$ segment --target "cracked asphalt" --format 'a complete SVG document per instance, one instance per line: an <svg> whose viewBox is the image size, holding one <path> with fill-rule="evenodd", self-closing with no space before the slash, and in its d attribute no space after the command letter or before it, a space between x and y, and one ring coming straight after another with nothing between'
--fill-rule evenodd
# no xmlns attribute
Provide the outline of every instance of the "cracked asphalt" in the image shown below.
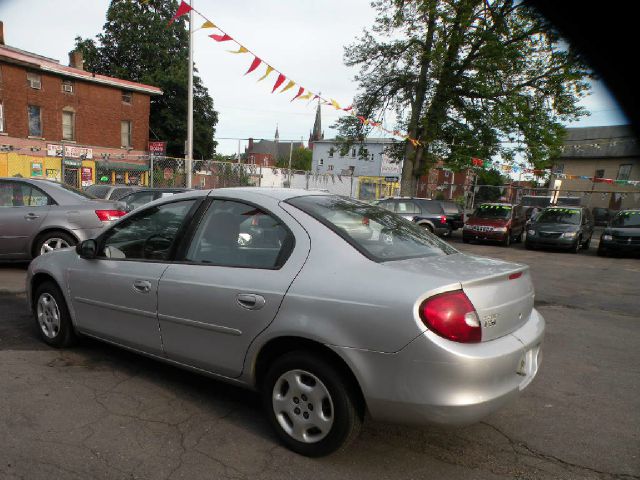
<svg viewBox="0 0 640 480"><path fill-rule="evenodd" d="M19 287L0 291L0 479L288 479L358 479L640 479L640 260L631 258L598 258L593 243L590 251L576 255L558 252L525 251L522 246L463 245L456 234L451 241L463 251L530 264L536 287L536 304L548 322L542 370L520 399L476 425L463 428L414 428L366 422L360 439L347 452L321 459L309 459L293 454L278 444L253 393L168 366L96 341L86 340L72 350L53 350L38 340ZM24 266L1 265L0 279L10 286L24 276Z"/></svg>

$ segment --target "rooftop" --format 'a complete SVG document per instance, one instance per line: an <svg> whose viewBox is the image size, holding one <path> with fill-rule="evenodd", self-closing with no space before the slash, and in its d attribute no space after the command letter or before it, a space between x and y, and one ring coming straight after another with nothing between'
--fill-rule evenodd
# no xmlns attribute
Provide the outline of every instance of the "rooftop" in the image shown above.
<svg viewBox="0 0 640 480"><path fill-rule="evenodd" d="M563 159L580 158L611 158L640 156L640 144L635 134L629 125L617 125L611 126L572 128L567 128L567 135L564 141L562 154L559 156Z"/></svg>
<svg viewBox="0 0 640 480"><path fill-rule="evenodd" d="M27 67L34 70L38 70L80 80L111 86L153 95L161 95L162 91L160 88L153 86L121 79L93 73L77 68L61 65L59 61L57 60L22 50L17 48L4 45L0 45L0 60Z"/></svg>

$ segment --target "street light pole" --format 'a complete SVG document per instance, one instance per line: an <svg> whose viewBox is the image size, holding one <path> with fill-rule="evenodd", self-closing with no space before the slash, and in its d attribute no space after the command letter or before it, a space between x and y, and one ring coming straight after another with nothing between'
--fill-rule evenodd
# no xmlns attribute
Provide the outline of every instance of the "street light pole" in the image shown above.
<svg viewBox="0 0 640 480"><path fill-rule="evenodd" d="M290 149L288 165L288 185L290 189L291 187L291 167L292 157L293 141L291 141L290 144Z"/></svg>
<svg viewBox="0 0 640 480"><path fill-rule="evenodd" d="M188 106L187 133L186 166L187 173L186 178L186 188L192 188L192 171L193 149L193 10L190 10L189 15L189 48L188 89ZM191 0L191 7L193 7L194 0Z"/></svg>

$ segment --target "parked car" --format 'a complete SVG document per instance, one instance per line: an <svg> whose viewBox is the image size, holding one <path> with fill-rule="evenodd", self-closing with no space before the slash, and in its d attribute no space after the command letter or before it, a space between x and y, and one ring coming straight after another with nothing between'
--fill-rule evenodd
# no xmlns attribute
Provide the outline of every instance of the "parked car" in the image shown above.
<svg viewBox="0 0 640 480"><path fill-rule="evenodd" d="M539 370L545 322L533 307L534 296L529 267L493 259L466 256L417 225L383 209L343 197L294 189L263 189L255 187L186 192L142 206L95 238L73 248L37 258L28 269L27 292L41 339L53 347L68 347L78 335L87 335L260 392L269 421L285 445L302 455L321 456L345 446L357 436L366 410L373 418L392 422L462 424L474 422L493 412L528 386ZM344 225L367 225L372 236L362 236L360 227L344 229Z"/></svg>
<svg viewBox="0 0 640 480"><path fill-rule="evenodd" d="M47 180L18 178L0 178L0 260L28 260L39 255L53 250L72 246L81 241L96 236L115 220L126 213L118 202L97 200L85 193L70 186Z"/></svg>
<svg viewBox="0 0 640 480"><path fill-rule="evenodd" d="M594 218L594 224L597 226L604 226L608 225L611 220L617 212L613 210L607 208L597 207L592 208L592 214Z"/></svg>
<svg viewBox="0 0 640 480"><path fill-rule="evenodd" d="M447 222L450 226L452 231L459 230L457 229L463 228L465 220L464 217L464 211L462 207L455 202L447 201L440 201L441 204L445 213Z"/></svg>
<svg viewBox="0 0 640 480"><path fill-rule="evenodd" d="M567 249L575 253L579 252L581 248L588 249L593 235L594 223L590 210L586 207L550 207L545 209L538 215L533 223L528 227L525 244L527 249L542 247L551 247Z"/></svg>
<svg viewBox="0 0 640 480"><path fill-rule="evenodd" d="M94 197L97 198L112 200L118 200L124 196L134 191L141 189L143 187L131 185L122 185L118 184L114 185L94 184L84 188L85 192Z"/></svg>
<svg viewBox="0 0 640 480"><path fill-rule="evenodd" d="M618 212L604 231L601 236L597 252L598 255L603 256L614 253L631 254L640 254L640 209L634 209L632 210L625 210Z"/></svg>
<svg viewBox="0 0 640 480"><path fill-rule="evenodd" d="M125 211L131 211L152 201L187 191L189 190L185 188L142 188L126 194L118 199L119 201L125 204Z"/></svg>
<svg viewBox="0 0 640 480"><path fill-rule="evenodd" d="M463 229L463 242L468 243L471 241L490 241L499 242L508 247L512 241L521 241L525 228L525 212L522 206L503 203L485 203L478 206L465 225Z"/></svg>
<svg viewBox="0 0 640 480"><path fill-rule="evenodd" d="M452 227L447 221L447 217L440 201L421 198L402 197L384 199L377 204L379 206L397 214L408 220L410 220L434 234L441 236L449 236L452 231Z"/></svg>

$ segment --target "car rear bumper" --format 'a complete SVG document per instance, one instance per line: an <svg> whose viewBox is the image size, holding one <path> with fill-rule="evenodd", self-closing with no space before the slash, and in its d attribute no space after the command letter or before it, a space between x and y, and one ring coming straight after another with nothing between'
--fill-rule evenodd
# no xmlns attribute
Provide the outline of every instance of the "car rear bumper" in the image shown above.
<svg viewBox="0 0 640 480"><path fill-rule="evenodd" d="M477 344L460 344L441 338L431 332L426 332L397 353L391 354L334 347L350 364L359 382L372 418L397 423L462 425L477 422L517 396L535 378L541 362L541 348L545 324L543 317L534 309L527 323L514 332L497 339Z"/></svg>
<svg viewBox="0 0 640 480"><path fill-rule="evenodd" d="M463 239L469 240L488 241L504 241L506 236L506 232L495 232L497 231L488 232L468 230L463 230Z"/></svg>

